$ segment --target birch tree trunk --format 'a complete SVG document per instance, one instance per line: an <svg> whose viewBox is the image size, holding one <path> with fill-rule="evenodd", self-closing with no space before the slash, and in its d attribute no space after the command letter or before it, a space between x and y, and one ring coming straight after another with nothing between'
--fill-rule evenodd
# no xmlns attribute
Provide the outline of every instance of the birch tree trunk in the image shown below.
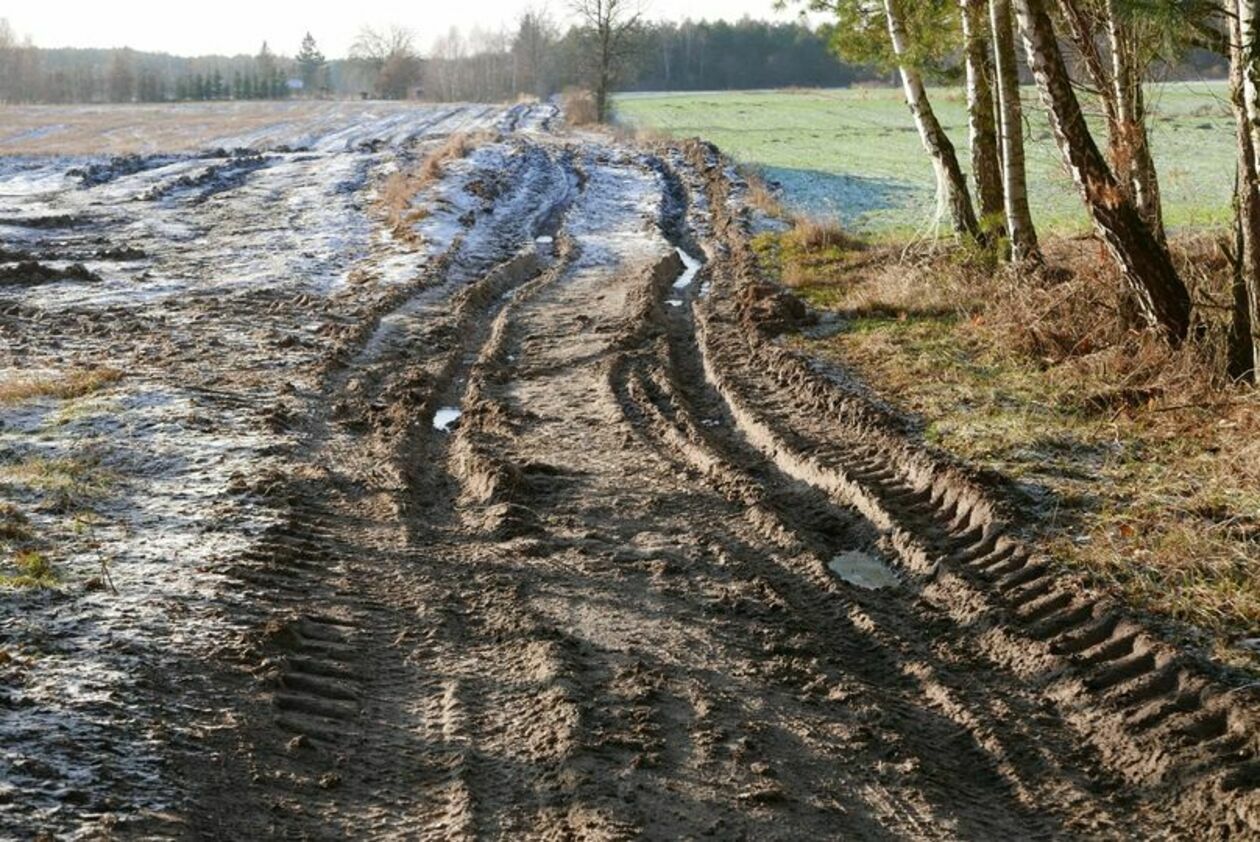
<svg viewBox="0 0 1260 842"><path fill-rule="evenodd" d="M1010 0L989 0L990 23L993 35L999 111L999 123L1006 224L1011 243L1013 261L1040 263L1041 256L1028 202L1025 168L1022 111Z"/></svg>
<svg viewBox="0 0 1260 842"><path fill-rule="evenodd" d="M1234 309L1230 337L1230 375L1253 382L1260 380L1260 162L1257 158L1256 136L1260 131L1260 57L1258 53L1256 0L1226 0L1226 18L1230 20L1231 97L1236 117L1238 154L1237 223L1241 246L1238 250L1234 287Z"/></svg>
<svg viewBox="0 0 1260 842"><path fill-rule="evenodd" d="M1105 0L1107 35L1112 65L1110 77L1113 107L1107 110L1115 116L1110 133L1113 163L1120 184L1152 231L1161 242L1165 240L1159 184L1147 134L1141 62L1137 54L1137 35L1132 24L1124 21L1113 0Z"/></svg>
<svg viewBox="0 0 1260 842"><path fill-rule="evenodd" d="M961 0L966 66L966 78L972 175L979 204L980 217L986 234L993 228L1000 235L1004 213L1003 193L994 110L994 100L991 86L992 64L989 54L984 0Z"/></svg>
<svg viewBox="0 0 1260 842"><path fill-rule="evenodd" d="M1168 252L1125 195L1090 134L1073 88L1044 0L1017 0L1016 12L1028 59L1051 119L1059 148L1071 172L1096 228L1135 295L1140 313L1173 344L1181 343L1188 333L1192 308L1188 291L1176 272Z"/></svg>
<svg viewBox="0 0 1260 842"><path fill-rule="evenodd" d="M946 201L954 231L958 236L980 241L981 235L965 177L958 162L956 151L940 124L931 106L920 73L904 60L909 48L907 35L895 0L884 0L884 7L894 54L898 57L900 74L906 99L925 148L932 160L936 174L938 189Z"/></svg>

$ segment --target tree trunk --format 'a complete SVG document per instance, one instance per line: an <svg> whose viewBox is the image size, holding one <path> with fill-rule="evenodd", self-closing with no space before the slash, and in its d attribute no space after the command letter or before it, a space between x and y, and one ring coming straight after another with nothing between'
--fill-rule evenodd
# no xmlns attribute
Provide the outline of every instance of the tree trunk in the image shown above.
<svg viewBox="0 0 1260 842"><path fill-rule="evenodd" d="M1147 132L1142 73L1137 52L1137 33L1121 18L1113 0L1106 0L1105 8L1108 42L1112 58L1111 91L1115 106L1108 111L1115 116L1110 133L1113 163L1120 185L1160 242L1165 240L1160 192Z"/></svg>
<svg viewBox="0 0 1260 842"><path fill-rule="evenodd" d="M991 85L992 67L988 49L984 0L961 0L966 64L966 77L972 174L984 229L1000 232L1004 212L1003 193L994 110L994 102Z"/></svg>
<svg viewBox="0 0 1260 842"><path fill-rule="evenodd" d="M1231 96L1237 123L1238 169L1236 207L1240 243L1233 287L1234 307L1230 336L1229 373L1236 378L1257 382L1260 369L1260 162L1257 158L1256 136L1260 125L1260 84L1260 57L1257 53L1257 18L1254 0L1226 0L1226 17L1230 22Z"/></svg>
<svg viewBox="0 0 1260 842"><path fill-rule="evenodd" d="M928 99L922 79L917 70L904 63L899 66L905 96L925 148L934 164L939 192L944 198L950 212L953 229L958 236L980 241L981 235L965 177L960 167L954 147L938 121ZM894 0L883 0L890 37L895 55L902 60L908 49L908 38Z"/></svg>
<svg viewBox="0 0 1260 842"><path fill-rule="evenodd" d="M1007 229L1011 243L1013 261L1041 263L1041 256L1028 202L1025 168L1022 111L1010 0L989 0L990 22L993 34L1000 123L1000 141L1003 166L1003 188Z"/></svg>
<svg viewBox="0 0 1260 842"><path fill-rule="evenodd" d="M1161 330L1169 342L1176 344L1185 339L1190 325L1191 305L1188 291L1176 272L1168 252L1120 188L1088 130L1043 0L1017 0L1017 15L1030 64L1050 116L1060 150L1073 175L1096 228L1136 296L1138 308L1147 322Z"/></svg>

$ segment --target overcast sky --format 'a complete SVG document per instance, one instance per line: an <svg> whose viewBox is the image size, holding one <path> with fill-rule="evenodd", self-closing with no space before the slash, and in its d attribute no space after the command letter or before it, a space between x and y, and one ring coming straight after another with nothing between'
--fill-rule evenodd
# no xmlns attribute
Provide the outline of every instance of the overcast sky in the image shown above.
<svg viewBox="0 0 1260 842"><path fill-rule="evenodd" d="M7 18L19 36L31 35L38 46L123 47L185 55L255 53L265 38L275 52L294 54L305 31L310 30L326 56L343 57L361 25L385 26L396 23L415 30L423 47L451 27L496 29L514 20L526 7L545 7L557 18L566 19L570 5L564 0L333 0L296 3L273 0L207 0L193 3L168 0L80 0L71 3L54 0L0 0L0 17ZM734 20L746 15L766 19L793 19L795 12L774 12L772 0L647 0L647 13L652 18Z"/></svg>

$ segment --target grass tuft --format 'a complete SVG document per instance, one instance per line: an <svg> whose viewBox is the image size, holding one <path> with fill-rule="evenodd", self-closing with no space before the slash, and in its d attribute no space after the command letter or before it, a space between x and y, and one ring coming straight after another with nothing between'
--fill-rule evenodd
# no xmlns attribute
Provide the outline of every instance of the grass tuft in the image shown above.
<svg viewBox="0 0 1260 842"><path fill-rule="evenodd" d="M461 132L450 135L444 143L425 158L416 169L395 172L386 178L380 188L378 202L384 211L388 225L397 237L407 240L415 240L413 226L429 215L429 209L415 206L415 198L423 189L442 179L450 162L467 157L473 150L493 139L494 133L483 131L473 132Z"/></svg>
<svg viewBox="0 0 1260 842"><path fill-rule="evenodd" d="M120 380L123 376L122 371L109 367L97 367L53 375L18 375L0 379L0 405L11 405L42 397L51 397L59 399L71 399L86 396Z"/></svg>
<svg viewBox="0 0 1260 842"><path fill-rule="evenodd" d="M5 544L24 543L33 539L34 535L27 517L21 510L11 503L0 501L0 543Z"/></svg>
<svg viewBox="0 0 1260 842"><path fill-rule="evenodd" d="M21 550L13 555L9 566L13 572L0 572L0 588L54 588L59 582L59 578L51 563L45 555L33 550Z"/></svg>
<svg viewBox="0 0 1260 842"><path fill-rule="evenodd" d="M112 481L112 476L101 468L99 460L94 457L45 457L33 456L8 464L0 465L0 489L10 494L24 494L38 498L38 508L45 511L64 513L87 511L93 501L104 495Z"/></svg>

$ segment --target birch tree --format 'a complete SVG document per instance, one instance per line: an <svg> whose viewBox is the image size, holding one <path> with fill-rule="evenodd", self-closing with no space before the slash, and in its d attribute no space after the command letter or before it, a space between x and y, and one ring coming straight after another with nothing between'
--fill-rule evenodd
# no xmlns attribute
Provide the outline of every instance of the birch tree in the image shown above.
<svg viewBox="0 0 1260 842"><path fill-rule="evenodd" d="M969 136L972 174L982 225L987 235L990 230L1001 231L1004 214L1003 189L992 85L993 63L990 54L985 0L960 0L966 70Z"/></svg>
<svg viewBox="0 0 1260 842"><path fill-rule="evenodd" d="M1163 40L1159 29L1184 25L1184 20L1170 24L1167 19L1169 10L1158 2L1135 3L1131 0L1058 0L1060 12L1091 88L1102 108L1107 127L1109 157L1119 186L1161 242L1165 240L1160 189L1149 140L1148 119L1143 83L1150 65L1158 56L1158 46Z"/></svg>
<svg viewBox="0 0 1260 842"><path fill-rule="evenodd" d="M1121 186L1158 239L1165 240L1159 184L1150 146L1143 83L1149 61L1141 55L1144 30L1139 21L1130 18L1115 0L1104 0L1104 6L1108 43L1112 61L1111 84L1115 105L1115 126L1111 133L1113 150L1112 159L1118 172Z"/></svg>
<svg viewBox="0 0 1260 842"><path fill-rule="evenodd" d="M1257 381L1260 370L1260 159L1257 155L1260 130L1260 31L1255 0L1225 0L1226 17L1229 21L1231 99L1236 119L1237 171L1236 221L1238 243L1233 291L1234 305L1230 336L1229 373L1236 378Z"/></svg>
<svg viewBox="0 0 1260 842"><path fill-rule="evenodd" d="M1041 263L1041 255L1028 201L1025 164L1022 108L1012 15L1009 0L989 0L990 24L993 36L999 117L999 132L1002 167L1004 206L1007 231L1011 245L1011 257L1014 262Z"/></svg>
<svg viewBox="0 0 1260 842"><path fill-rule="evenodd" d="M924 81L924 69L936 70L956 56L959 43L959 0L799 0L811 11L835 14L835 25L830 29L832 50L843 59L898 72L907 103L921 140L934 168L938 194L949 215L953 230L962 239L981 241L983 236L975 211L967 179L960 165L955 147L941 125L928 96ZM793 0L780 0L779 8L789 4Z"/></svg>
<svg viewBox="0 0 1260 842"><path fill-rule="evenodd" d="M910 47L898 0L884 0L884 8L892 51L898 62L898 68L906 100L926 151L932 159L939 193L949 211L954 231L958 236L980 241L981 234L966 181L959 164L955 148L939 122L929 100L920 71L909 62Z"/></svg>
<svg viewBox="0 0 1260 842"><path fill-rule="evenodd" d="M1141 315L1175 345L1188 335L1192 305L1186 288L1175 269L1166 247L1138 212L1130 198L1125 195L1091 135L1078 100L1044 0L1017 0L1015 8L1029 63L1051 120L1056 140L1098 232L1133 293Z"/></svg>

